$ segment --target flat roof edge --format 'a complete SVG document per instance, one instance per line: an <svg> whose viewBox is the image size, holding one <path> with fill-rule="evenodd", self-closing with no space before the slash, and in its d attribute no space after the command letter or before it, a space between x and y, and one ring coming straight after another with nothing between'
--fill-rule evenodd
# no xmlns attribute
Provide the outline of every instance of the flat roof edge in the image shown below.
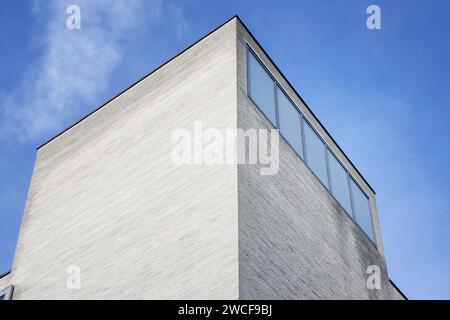
<svg viewBox="0 0 450 320"><path fill-rule="evenodd" d="M124 89L120 91L115 95L104 103L76 121L57 134L40 145L35 149L38 150L52 141L94 113L102 108L110 102L118 97L139 83L182 54L213 33L234 19L237 19L247 32L253 39L275 68L298 97L322 128L343 155L349 162L374 194L376 194L375 190L371 186L339 145L311 109L280 69L272 59L238 15L235 14L212 30L188 46L184 49L161 64Z"/></svg>
<svg viewBox="0 0 450 320"><path fill-rule="evenodd" d="M0 279L4 278L5 277L10 274L12 270L9 270L1 274L0 275Z"/></svg>
<svg viewBox="0 0 450 320"><path fill-rule="evenodd" d="M409 300L408 298L399 287L395 284L393 280L389 278L389 281L391 284L400 294L401 295L406 299L404 300Z"/></svg>

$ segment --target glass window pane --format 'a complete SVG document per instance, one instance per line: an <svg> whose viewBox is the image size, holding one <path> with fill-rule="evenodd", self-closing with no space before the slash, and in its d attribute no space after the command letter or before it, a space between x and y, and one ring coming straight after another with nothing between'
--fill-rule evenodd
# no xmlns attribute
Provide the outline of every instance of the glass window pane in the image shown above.
<svg viewBox="0 0 450 320"><path fill-rule="evenodd" d="M325 152L325 147L322 141L315 132L309 125L306 121L304 121L305 147L306 157L306 161L308 165L311 169L321 181L328 189L328 182L326 161Z"/></svg>
<svg viewBox="0 0 450 320"><path fill-rule="evenodd" d="M331 152L327 150L328 154L329 166L330 186L333 195L347 212L351 216L352 212L351 207L350 193L349 188L347 172Z"/></svg>
<svg viewBox="0 0 450 320"><path fill-rule="evenodd" d="M248 81L249 89L249 94L251 98L257 105L260 109L272 123L274 125L276 125L275 97L275 89L273 80L255 57L251 53L247 56L249 57L249 61L248 65L249 69L249 77Z"/></svg>
<svg viewBox="0 0 450 320"><path fill-rule="evenodd" d="M364 194L356 183L350 178L350 183L352 195L354 214L356 221L358 224L370 238L374 242L375 242L373 233L371 217L368 198Z"/></svg>
<svg viewBox="0 0 450 320"><path fill-rule="evenodd" d="M277 92L279 115L279 127L280 131L283 136L300 156L303 157L303 152L301 132L301 116L294 105L290 101L283 92L277 86Z"/></svg>

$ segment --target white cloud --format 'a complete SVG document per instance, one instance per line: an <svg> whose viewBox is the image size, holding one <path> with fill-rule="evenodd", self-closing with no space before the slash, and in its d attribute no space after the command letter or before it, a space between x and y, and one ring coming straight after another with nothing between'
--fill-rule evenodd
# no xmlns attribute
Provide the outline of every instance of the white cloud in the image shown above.
<svg viewBox="0 0 450 320"><path fill-rule="evenodd" d="M72 115L77 115L84 104L88 103L106 87L114 69L121 63L126 49L127 38L161 22L162 16L162 7L161 0L82 0L62 1L52 0L44 5L36 0L31 12L41 21L45 21L45 29L36 32L35 46L44 52L39 59L29 66L22 85L16 86L17 89L3 97L0 102L4 107L2 136L11 135L22 140L33 139L61 128L62 124ZM66 26L67 13L66 8L72 4L78 5L81 10L81 30L69 30ZM176 11L176 19L182 19L180 11Z"/></svg>

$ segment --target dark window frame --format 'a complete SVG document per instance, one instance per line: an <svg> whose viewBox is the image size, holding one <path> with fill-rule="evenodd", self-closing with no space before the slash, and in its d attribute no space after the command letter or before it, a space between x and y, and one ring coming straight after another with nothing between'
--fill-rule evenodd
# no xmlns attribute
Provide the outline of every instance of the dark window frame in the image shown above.
<svg viewBox="0 0 450 320"><path fill-rule="evenodd" d="M305 155L305 163L319 180L331 195L331 192L329 188L330 183L328 170L327 151L327 145L323 138L321 136L310 122L305 118L302 120L305 121L308 126L319 139L323 145L324 157L325 164L326 176L328 186L324 183L322 181L310 166L308 163L308 158L306 153ZM305 143L305 150L307 150L306 145ZM305 135L304 140L306 136L307 135Z"/></svg>
<svg viewBox="0 0 450 320"><path fill-rule="evenodd" d="M304 114L286 91L276 79L262 60L251 47L247 42L246 44L247 91L247 96L250 100L275 129L279 130L279 134L292 150L302 161L319 182L327 191L330 196L336 201L341 208L351 219L354 223L374 247L378 250L378 247L376 243L376 236L372 209L370 203L371 198L356 180L347 168L336 155L329 145ZM250 79L249 56L251 54L266 72L272 80L274 84L275 114L276 123L274 124L251 97L250 88ZM302 148L303 158L282 134L279 125L278 92L277 88L284 93L287 98L297 110L300 116L301 126L301 132ZM317 135L324 145L325 158L328 186L325 185L309 166L308 164L305 140L305 122L313 131ZM350 195L351 213L348 212L341 204L332 193L332 189L330 175L328 152L330 152L347 173L347 185ZM370 236L363 230L361 226L357 223L354 206L354 201L350 183L350 178L353 181L367 199L369 209L371 229L374 239L372 240Z"/></svg>
<svg viewBox="0 0 450 320"><path fill-rule="evenodd" d="M277 106L276 110L277 114L277 127L276 127L279 131L279 133L287 143L302 160L305 161L305 149L304 142L303 115L296 105L282 87L277 83L275 83L276 87L276 98ZM292 105L297 113L298 113L300 120L300 133L301 137L300 138L302 150L301 151L303 155L300 155L291 143L290 143L288 138L284 136L284 135L281 131L281 129L279 121L279 116L278 95L278 90L280 90Z"/></svg>
<svg viewBox="0 0 450 320"><path fill-rule="evenodd" d="M247 74L247 95L249 98L253 103L253 104L257 105L259 110L263 113L265 117L271 124L273 126L278 129L278 110L276 92L275 88L276 84L275 80L273 76L262 62L257 55L253 54L247 50L246 62ZM274 84L273 91L274 98L275 118L275 125L273 122L258 105L251 96L251 84L249 56L251 54L260 65L267 74Z"/></svg>
<svg viewBox="0 0 450 320"><path fill-rule="evenodd" d="M12 300L13 293L14 291L14 286L12 285L10 285L5 288L1 290L0 291L0 301L11 300Z"/></svg>

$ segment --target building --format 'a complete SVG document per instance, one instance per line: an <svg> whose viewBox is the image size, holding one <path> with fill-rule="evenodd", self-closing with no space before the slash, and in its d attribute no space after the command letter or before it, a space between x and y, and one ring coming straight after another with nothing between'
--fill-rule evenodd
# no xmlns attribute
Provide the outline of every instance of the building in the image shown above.
<svg viewBox="0 0 450 320"><path fill-rule="evenodd" d="M97 109L38 148L35 165L12 270L2 285L14 285L13 299L370 299L404 299L403 295L388 278L374 191L251 34L238 17L234 17ZM190 163L181 164L173 162L173 133L181 129L189 132L197 124L223 131L280 129L279 150L276 174L261 174L265 164L224 163L220 164ZM368 279L373 266L380 269L380 288L369 288ZM239 143L226 140L224 148L236 155ZM244 154L250 159L252 150L246 147ZM193 147L199 139L194 136Z"/></svg>

